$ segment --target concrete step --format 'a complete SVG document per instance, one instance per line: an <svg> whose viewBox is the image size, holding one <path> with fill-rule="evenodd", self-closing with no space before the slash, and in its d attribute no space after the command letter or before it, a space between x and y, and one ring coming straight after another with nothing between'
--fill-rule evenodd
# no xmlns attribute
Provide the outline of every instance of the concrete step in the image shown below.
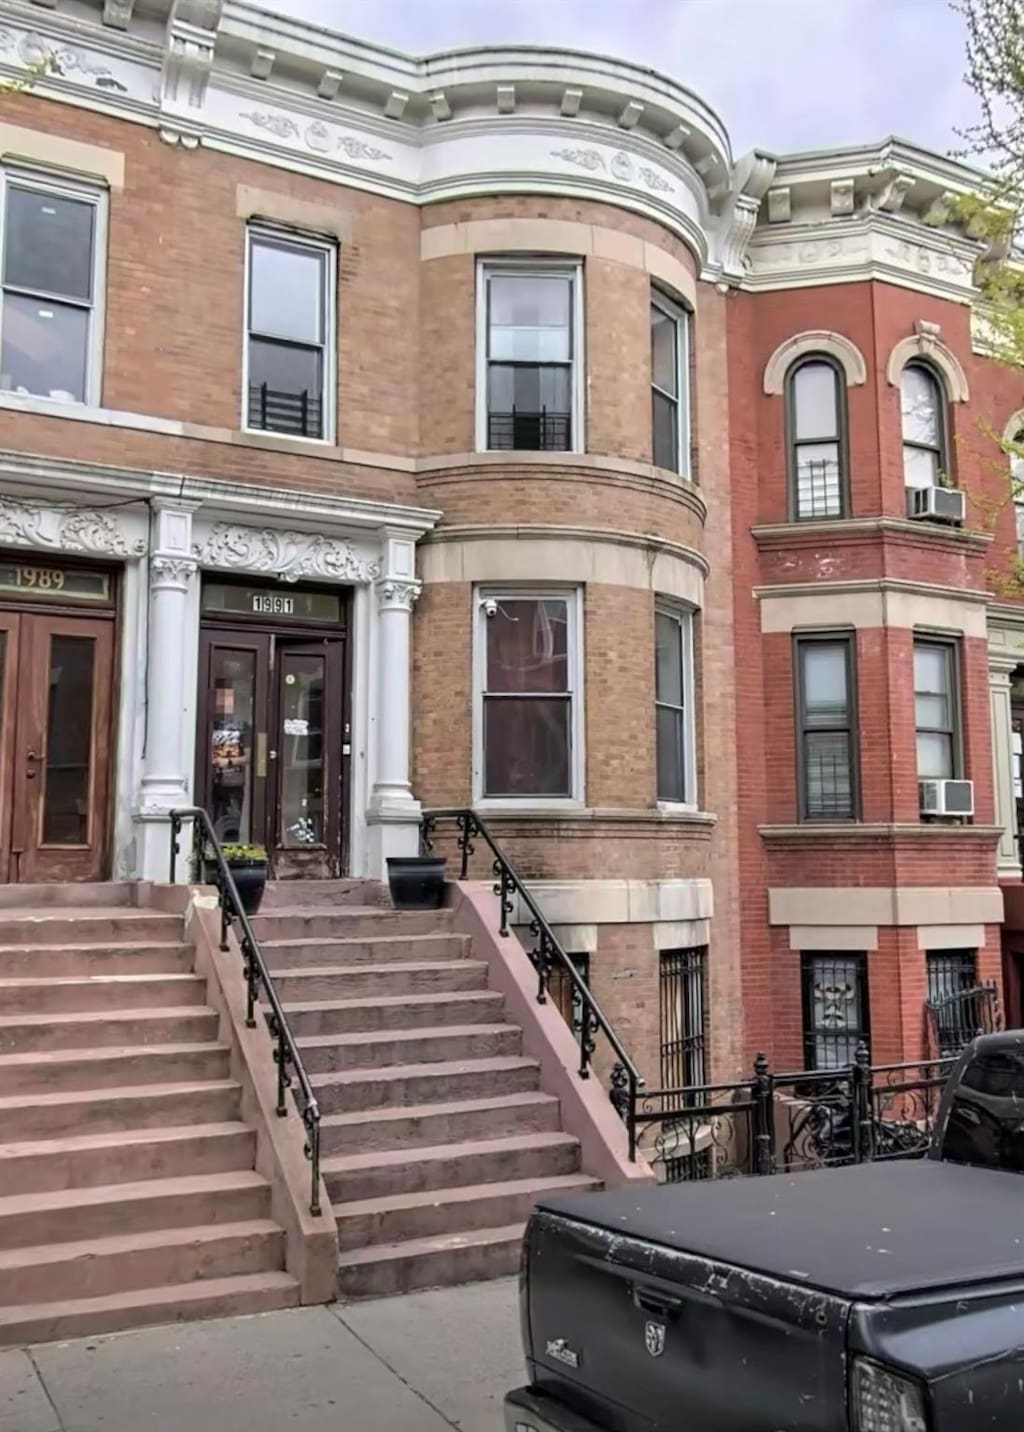
<svg viewBox="0 0 1024 1432"><path fill-rule="evenodd" d="M518 1055L442 1061L432 1064L407 1064L340 1070L310 1076L322 1111L326 1115L337 1113L351 1114L450 1101L537 1091L539 1084L539 1064L534 1060Z"/></svg>
<svg viewBox="0 0 1024 1432"><path fill-rule="evenodd" d="M156 1325L212 1318L248 1315L300 1305L300 1287L287 1272L270 1271L231 1277L211 1278L192 1283L136 1289L100 1296L31 1305L0 1306L0 1347L67 1339Z"/></svg>
<svg viewBox="0 0 1024 1432"><path fill-rule="evenodd" d="M194 1044L217 1039L220 1016L216 1010L207 1008L170 1007L156 1010L140 1009L126 1012L92 1011L76 1014L26 1014L0 1019L0 1055L36 1051L81 1050L140 1045L163 1045L177 1042Z"/></svg>
<svg viewBox="0 0 1024 1432"><path fill-rule="evenodd" d="M206 998L206 980L200 976L190 973L140 973L125 975L106 975L0 978L0 1007L6 1018L21 1014L46 1015L170 1007L203 1006Z"/></svg>
<svg viewBox="0 0 1024 1432"><path fill-rule="evenodd" d="M336 1001L371 997L375 998L487 989L487 967L485 962L463 959L454 961L412 962L390 965L363 965L351 969L326 967L322 969L275 972L274 981L282 1002L306 1003Z"/></svg>
<svg viewBox="0 0 1024 1432"><path fill-rule="evenodd" d="M106 907L63 908L50 906L30 910L20 909L0 911L0 946L29 944L58 945L65 943L85 944L134 941L138 946L151 941L180 942L182 931L182 917L149 909L111 906ZM5 955L0 949L0 966Z"/></svg>
<svg viewBox="0 0 1024 1432"><path fill-rule="evenodd" d="M54 1246L72 1229L77 1242L151 1231L250 1223L269 1218L270 1186L259 1173L246 1169L168 1178L156 1178L91 1187L15 1193L0 1198L0 1252L30 1246Z"/></svg>
<svg viewBox="0 0 1024 1432"><path fill-rule="evenodd" d="M511 1225L405 1241L345 1252L339 1259L339 1290L343 1296L351 1298L378 1297L515 1275L519 1267L523 1230L522 1222Z"/></svg>
<svg viewBox="0 0 1024 1432"><path fill-rule="evenodd" d="M101 1136L112 1132L157 1127L174 1127L233 1121L238 1118L242 1088L227 1078L202 1082L160 1083L105 1089L64 1090L54 1093L25 1092L0 1099L0 1144L56 1139L67 1136Z"/></svg>
<svg viewBox="0 0 1024 1432"><path fill-rule="evenodd" d="M138 1182L153 1179L182 1178L253 1169L256 1149L255 1131L237 1120L219 1123L173 1126L154 1129L125 1129L45 1140L38 1139L0 1144L0 1170L4 1195L30 1194Z"/></svg>
<svg viewBox="0 0 1024 1432"><path fill-rule="evenodd" d="M370 907L345 907L329 911L320 911L297 907L290 909L278 909L257 916L253 922L254 932L262 947L264 938L274 942L288 939L308 941L333 938L371 938L377 936L436 934L450 932L453 913L449 910L406 912Z"/></svg>
<svg viewBox="0 0 1024 1432"><path fill-rule="evenodd" d="M540 1197L599 1189L600 1182L577 1173L558 1176L464 1186L446 1190L440 1199L436 1190L410 1193L344 1204L335 1209L340 1249L345 1252L378 1245L515 1224L525 1224Z"/></svg>
<svg viewBox="0 0 1024 1432"><path fill-rule="evenodd" d="M578 1173L580 1165L580 1147L577 1139L558 1131L429 1147L380 1150L352 1155L333 1155L323 1161L323 1176L333 1204L340 1204L414 1192L449 1190L466 1184L485 1184Z"/></svg>
<svg viewBox="0 0 1024 1432"><path fill-rule="evenodd" d="M134 906L137 894L137 886L130 882L68 883L62 884L0 884L0 910L21 909L38 909L59 906L69 906L78 909L90 907Z"/></svg>
<svg viewBox="0 0 1024 1432"><path fill-rule="evenodd" d="M406 1108L400 1107L377 1109L355 1113L342 1112L325 1116L321 1122L321 1146L324 1156L400 1148L428 1147L463 1141L556 1131L559 1127L559 1099L540 1092L527 1092Z"/></svg>
<svg viewBox="0 0 1024 1432"><path fill-rule="evenodd" d="M313 971L314 967L327 966L327 972L364 965L382 966L395 964L445 962L470 958L471 944L470 937L451 933L434 934L386 935L377 937L302 939L258 939L269 970L301 974Z"/></svg>
<svg viewBox="0 0 1024 1432"><path fill-rule="evenodd" d="M281 908L310 907L335 909L340 906L381 907L390 908L390 902L386 886L380 882L359 878L317 880L304 878L300 884L294 881L278 880L269 882L266 887L261 907L262 911L272 911Z"/></svg>
<svg viewBox="0 0 1024 1432"><path fill-rule="evenodd" d="M110 1048L91 1054L80 1049L0 1055L0 1087L9 1098L23 1091L39 1093L63 1090L77 1090L228 1079L230 1065L230 1051L226 1046L210 1043L176 1043L146 1047Z"/></svg>
<svg viewBox="0 0 1024 1432"><path fill-rule="evenodd" d="M307 1036L406 1030L444 1025L495 1024L501 1019L504 996L482 989L458 993L448 992L377 998L347 999L325 1002L285 1003L286 1016L296 1037Z"/></svg>
<svg viewBox="0 0 1024 1432"><path fill-rule="evenodd" d="M307 1069L310 1073L357 1068L378 1068L402 1064L428 1063L490 1058L521 1053L522 1031L515 1026L503 1024L482 1025L444 1026L411 1030L300 1037L296 1041Z"/></svg>
<svg viewBox="0 0 1024 1432"><path fill-rule="evenodd" d="M280 1270L284 1259L284 1236L281 1227L267 1219L239 1223L155 1230L80 1241L28 1246L0 1251L0 1306L95 1297L206 1278L220 1278Z"/></svg>
<svg viewBox="0 0 1024 1432"><path fill-rule="evenodd" d="M181 974L191 972L195 960L192 947L173 940L149 941L143 946L132 940L123 942L39 944L31 943L4 946L0 951L0 969L6 977L40 979L93 976Z"/></svg>

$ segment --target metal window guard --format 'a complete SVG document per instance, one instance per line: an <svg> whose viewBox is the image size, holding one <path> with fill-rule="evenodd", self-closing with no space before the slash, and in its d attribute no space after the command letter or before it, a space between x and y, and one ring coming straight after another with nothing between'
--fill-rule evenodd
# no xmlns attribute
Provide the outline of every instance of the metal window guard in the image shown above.
<svg viewBox="0 0 1024 1432"><path fill-rule="evenodd" d="M175 883L182 827L186 821L192 821L191 875L197 881L201 880L203 863L213 861L221 919L220 950L229 950L228 935L237 920L240 929L239 942L243 956L247 995L246 1027L257 1028L256 1010L261 991L270 1010L266 1025L275 1044L274 1059L277 1066L277 1116L288 1116L288 1092L296 1079L301 1100L300 1113L306 1136L304 1152L311 1165L310 1214L320 1216L320 1107L277 993L208 813L203 808L195 807L170 811L171 842L170 859L170 882Z"/></svg>
<svg viewBox="0 0 1024 1432"><path fill-rule="evenodd" d="M272 389L265 383L249 385L249 425L254 428L316 438L322 437L322 401L305 389L293 392Z"/></svg>
<svg viewBox="0 0 1024 1432"><path fill-rule="evenodd" d="M528 926L534 945L526 952L537 976L537 1003L548 1003L550 981L554 971L573 988L577 1012L573 1027L580 1051L578 1074L581 1079L589 1079L598 1033L603 1034L616 1058L610 1074L610 1100L627 1127L630 1162L636 1162L637 1119L636 1114L637 1098L645 1083L587 984L555 936L514 867L480 816L468 809L425 811L421 827L421 842L425 854L433 850L433 837L440 822L453 822L457 832L457 847L461 856L461 881L468 878L469 860L474 851L473 840L482 839L491 854L494 890L499 902L499 935L509 936L509 918L514 908L513 896L517 896L531 918Z"/></svg>

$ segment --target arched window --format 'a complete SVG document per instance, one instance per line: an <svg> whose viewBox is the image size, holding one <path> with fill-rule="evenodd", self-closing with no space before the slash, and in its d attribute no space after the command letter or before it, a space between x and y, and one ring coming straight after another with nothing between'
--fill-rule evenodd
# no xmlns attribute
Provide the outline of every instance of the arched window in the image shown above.
<svg viewBox="0 0 1024 1432"><path fill-rule="evenodd" d="M903 458L905 485L909 488L921 489L940 485L941 476L948 472L946 433L946 398L944 389L936 373L926 363L910 362L903 369L900 382L901 392Z"/></svg>
<svg viewBox="0 0 1024 1432"><path fill-rule="evenodd" d="M786 376L788 469L791 513L796 520L836 518L845 515L847 508L845 378L836 362L822 354L810 354L792 365Z"/></svg>

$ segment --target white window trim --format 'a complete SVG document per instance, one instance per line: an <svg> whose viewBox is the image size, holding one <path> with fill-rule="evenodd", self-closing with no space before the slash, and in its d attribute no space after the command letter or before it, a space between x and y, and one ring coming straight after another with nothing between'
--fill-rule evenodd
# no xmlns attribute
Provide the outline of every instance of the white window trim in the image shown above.
<svg viewBox="0 0 1024 1432"><path fill-rule="evenodd" d="M683 651L682 665L684 726L684 783L689 798L681 802L662 799L658 794L656 705L655 710L655 784L656 808L668 812L696 812L700 810L697 787L696 731L693 624L696 610L680 602L659 598L655 602L655 615L663 614L679 622L682 635Z"/></svg>
<svg viewBox="0 0 1024 1432"><path fill-rule="evenodd" d="M252 221L246 224L243 284L242 377L240 431L326 446L335 445L337 394L337 245L335 241L264 223ZM326 255L324 305L323 434L318 438L304 435L279 433L274 430L250 426L248 416L250 325L250 286L251 254L253 239L265 238L290 244Z"/></svg>
<svg viewBox="0 0 1024 1432"><path fill-rule="evenodd" d="M482 811L509 812L528 809L532 812L584 809L585 748L584 744L585 710L583 632L583 591L581 587L537 586L508 584L499 586L480 586L473 590L473 734L472 779L473 805ZM486 670L486 601L541 600L549 599L566 600L568 620L568 673L570 685L570 770L571 794L563 797L528 795L513 797L483 797L484 776L483 701Z"/></svg>
<svg viewBox="0 0 1024 1432"><path fill-rule="evenodd" d="M21 187L32 188L55 195L91 203L95 213L93 237L93 294L89 317L86 353L85 391L83 400L74 402L76 407L98 407L102 396L106 288L107 230L107 190L87 180L5 163L0 170L0 277L3 269L8 187L12 182ZM33 393L32 400L67 407L68 399ZM0 298L0 342L2 338L3 303ZM17 390L1 390L17 396Z"/></svg>
<svg viewBox="0 0 1024 1432"><path fill-rule="evenodd" d="M584 409L585 339L583 281L583 264L581 260L558 261L540 257L532 259L490 257L477 260L476 280L475 365L475 439L477 452L491 451L487 445L488 412L487 405L487 276L530 272L545 276L571 276L573 297L571 314L572 330L571 416L572 444L567 452L585 453ZM507 455L514 461L516 455L514 450Z"/></svg>
<svg viewBox="0 0 1024 1432"><path fill-rule="evenodd" d="M691 460L690 410L690 314L686 309L668 297L659 289L652 285L650 295L650 303L673 321L675 328L676 361L679 384L676 464L673 471L686 478L690 478ZM672 397L662 389L657 388L658 392L668 398ZM652 371L650 385L653 390L658 386L654 383ZM652 413L652 461L653 457L653 417Z"/></svg>

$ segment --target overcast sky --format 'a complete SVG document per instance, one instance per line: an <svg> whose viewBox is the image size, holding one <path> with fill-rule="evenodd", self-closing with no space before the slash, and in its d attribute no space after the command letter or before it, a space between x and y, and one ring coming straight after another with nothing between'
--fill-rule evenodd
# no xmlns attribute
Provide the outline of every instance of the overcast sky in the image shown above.
<svg viewBox="0 0 1024 1432"><path fill-rule="evenodd" d="M269 8L417 54L467 44L511 42L564 45L622 57L662 70L704 96L725 119L736 155L753 145L781 151L862 143L896 134L944 152L957 145L955 128L972 118L972 99L962 83L964 34L962 18L943 0L256 0Z"/></svg>

